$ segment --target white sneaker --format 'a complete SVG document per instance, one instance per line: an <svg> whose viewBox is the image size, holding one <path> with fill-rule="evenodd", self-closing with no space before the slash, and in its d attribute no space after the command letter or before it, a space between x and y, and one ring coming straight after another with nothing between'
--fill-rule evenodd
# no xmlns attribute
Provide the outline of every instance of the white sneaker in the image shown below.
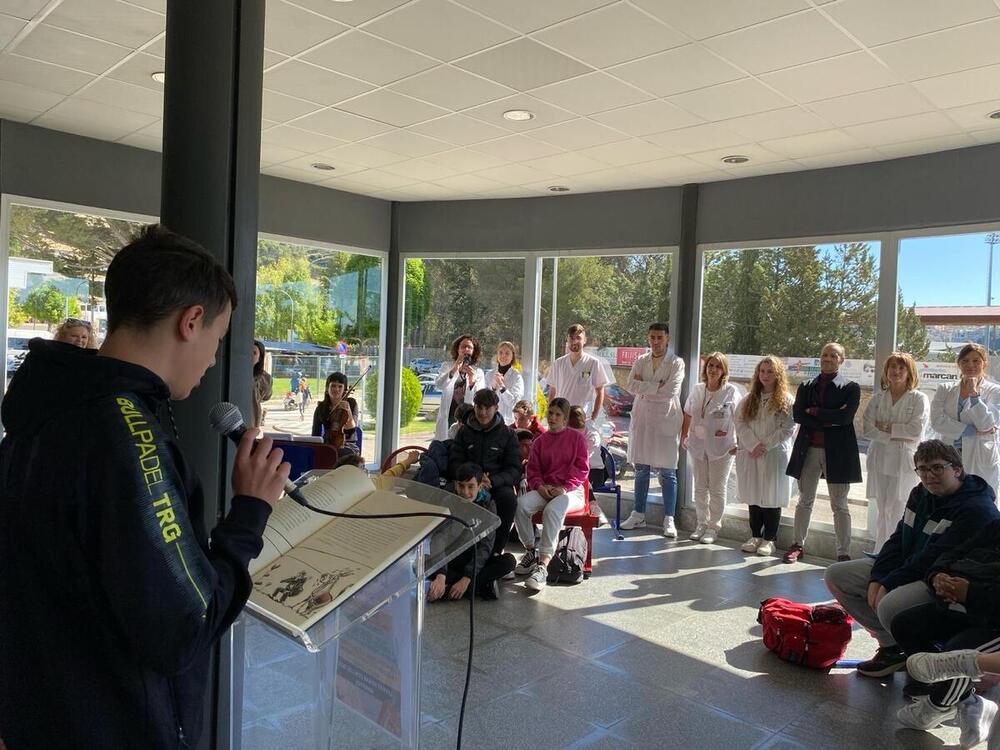
<svg viewBox="0 0 1000 750"><path fill-rule="evenodd" d="M646 527L646 524L644 514L632 511L628 517L620 524L619 528L623 530L629 530Z"/></svg>
<svg viewBox="0 0 1000 750"><path fill-rule="evenodd" d="M663 536L669 538L677 538L677 531L673 516L665 516L663 523Z"/></svg>
<svg viewBox="0 0 1000 750"><path fill-rule="evenodd" d="M764 540L753 536L741 545L741 551L748 553L756 553L760 545Z"/></svg>
<svg viewBox="0 0 1000 750"><path fill-rule="evenodd" d="M503 576L502 576L501 580L514 580L516 576L513 570L511 570L511 571Z"/></svg>
<svg viewBox="0 0 1000 750"><path fill-rule="evenodd" d="M759 556L772 556L774 552L774 543L771 541L762 539L760 544L757 548L756 553Z"/></svg>
<svg viewBox="0 0 1000 750"><path fill-rule="evenodd" d="M961 730L960 743L961 748L972 748L987 739L997 714L998 708L996 703L974 693L958 704L958 722Z"/></svg>
<svg viewBox="0 0 1000 750"><path fill-rule="evenodd" d="M539 591L545 588L547 581L547 566L537 563L525 583L526 587L535 591Z"/></svg>
<svg viewBox="0 0 1000 750"><path fill-rule="evenodd" d="M925 683L933 683L955 678L964 677L975 679L982 677L983 671L979 669L977 661L978 651L969 649L965 649L938 653L927 652L914 654L908 657L906 664L907 673L915 680Z"/></svg>
<svg viewBox="0 0 1000 750"><path fill-rule="evenodd" d="M705 544L713 544L716 540L716 534L718 533L710 529L701 534L700 543Z"/></svg>
<svg viewBox="0 0 1000 750"><path fill-rule="evenodd" d="M915 700L898 710L896 715L898 720L905 726L909 728L925 731L936 728L945 722L955 718L957 711L957 707L939 708L931 703L929 696L923 695L915 698Z"/></svg>
<svg viewBox="0 0 1000 750"><path fill-rule="evenodd" d="M518 575L527 575L532 572L536 564L536 557L533 549L528 549L522 556L519 561L514 570L514 573Z"/></svg>
<svg viewBox="0 0 1000 750"><path fill-rule="evenodd" d="M699 541L706 532L708 526L699 524L696 528L695 531L690 534L689 539L693 541Z"/></svg>

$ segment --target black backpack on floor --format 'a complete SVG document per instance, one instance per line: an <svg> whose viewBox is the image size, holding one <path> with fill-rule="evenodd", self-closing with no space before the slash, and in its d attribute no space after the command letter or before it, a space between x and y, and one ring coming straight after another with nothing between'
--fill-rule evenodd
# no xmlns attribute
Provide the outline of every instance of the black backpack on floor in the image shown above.
<svg viewBox="0 0 1000 750"><path fill-rule="evenodd" d="M582 529L576 526L561 529L555 551L547 566L548 573L547 578L548 583L576 584L584 581L584 565L587 557L588 545Z"/></svg>

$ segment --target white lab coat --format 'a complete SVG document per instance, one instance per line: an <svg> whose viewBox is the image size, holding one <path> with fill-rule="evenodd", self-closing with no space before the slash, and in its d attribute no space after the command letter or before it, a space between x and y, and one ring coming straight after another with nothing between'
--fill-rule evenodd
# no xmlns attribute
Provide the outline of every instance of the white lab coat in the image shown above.
<svg viewBox="0 0 1000 750"><path fill-rule="evenodd" d="M557 359L550 367L547 377L548 382L555 391L555 396L567 399L571 406L577 405L582 407L588 419L591 415L595 399L595 388L602 387L610 383L606 368L599 359L583 351L577 365L572 365L569 353Z"/></svg>
<svg viewBox="0 0 1000 750"><path fill-rule="evenodd" d="M685 366L682 359L668 351L654 370L651 352L640 356L632 366L625 388L635 396L632 408L627 458L633 464L643 464L658 468L676 469L678 462L678 449L679 435L683 418L679 397L680 390L685 374Z"/></svg>
<svg viewBox="0 0 1000 750"><path fill-rule="evenodd" d="M441 392L441 399L436 422L434 439L443 440L448 439L448 416L453 398L455 387L461 374L457 373L453 376L448 375L454 362L446 362L442 364L440 372L435 381L436 386ZM464 395L464 403L472 404L477 391L485 388L485 377L482 369L478 367L472 367L474 378L472 388L467 388Z"/></svg>
<svg viewBox="0 0 1000 750"><path fill-rule="evenodd" d="M863 433L870 441L867 454L867 472L868 476L867 495L868 499L876 499L874 475L896 476L906 480L903 484L907 486L906 497L919 480L914 473L913 455L924 434L929 418L929 404L927 396L919 390L912 390L905 393L893 405L891 395L887 389L875 393L866 407L863 418ZM892 422L891 433L884 432L876 428L875 422Z"/></svg>
<svg viewBox="0 0 1000 750"><path fill-rule="evenodd" d="M520 372L511 367L503 377L505 392L496 391L499 398L498 412L507 426L514 422L513 407L516 402L524 398L524 379ZM499 371L496 367L485 373L485 387L492 388L494 375Z"/></svg>
<svg viewBox="0 0 1000 750"><path fill-rule="evenodd" d="M742 416L745 396L737 407L735 422L738 448L735 461L736 472L741 502L767 508L789 507L793 479L785 474L792 448L795 425L792 413L792 400L789 396L787 411L774 413L767 407L771 397L763 394L762 400L755 417L749 421ZM767 452L759 458L751 458L750 453L759 443L767 447Z"/></svg>
<svg viewBox="0 0 1000 750"><path fill-rule="evenodd" d="M736 446L735 423L735 411L741 396L739 389L731 382L726 383L706 398L707 387L703 381L692 386L683 411L691 417L687 441L687 449L692 458L712 460L722 458ZM726 435L719 437L715 436L717 431L724 431Z"/></svg>
<svg viewBox="0 0 1000 750"><path fill-rule="evenodd" d="M967 404L960 416L958 412L960 384L939 387L931 402L931 427L946 442L953 443L961 436L967 425L974 425L979 432L1000 426L1000 384L985 379L980 386L980 396L977 404ZM963 437L961 453L965 472L982 477L996 492L1000 481L1000 448L997 441L1000 436L995 433L987 435L975 435Z"/></svg>

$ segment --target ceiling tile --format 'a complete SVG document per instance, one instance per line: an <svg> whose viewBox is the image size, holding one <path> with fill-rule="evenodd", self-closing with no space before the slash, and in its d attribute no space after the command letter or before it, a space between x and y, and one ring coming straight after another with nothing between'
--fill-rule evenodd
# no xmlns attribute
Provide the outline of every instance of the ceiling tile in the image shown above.
<svg viewBox="0 0 1000 750"><path fill-rule="evenodd" d="M648 177L665 179L683 177L701 173L706 169L704 165L682 156L676 156L645 163L631 165L628 170L644 177Z"/></svg>
<svg viewBox="0 0 1000 750"><path fill-rule="evenodd" d="M314 153L336 148L344 143L339 139L322 135L290 126L281 125L264 131L261 136L262 144L277 146L296 149L306 154Z"/></svg>
<svg viewBox="0 0 1000 750"><path fill-rule="evenodd" d="M44 7L48 4L49 0L0 0L0 12L22 19L31 20Z"/></svg>
<svg viewBox="0 0 1000 750"><path fill-rule="evenodd" d="M470 57L457 63L459 67L479 74L521 91L532 89L589 72L590 68L560 53L550 49L530 39L525 38Z"/></svg>
<svg viewBox="0 0 1000 750"><path fill-rule="evenodd" d="M646 140L650 141L678 154L687 154L734 145L746 142L747 138L730 130L723 124L712 123L646 136Z"/></svg>
<svg viewBox="0 0 1000 750"><path fill-rule="evenodd" d="M471 147L473 150L492 155L505 160L515 162L532 160L562 152L559 148L550 144L535 140L525 135L516 134L504 138L479 144Z"/></svg>
<svg viewBox="0 0 1000 750"><path fill-rule="evenodd" d="M0 15L0 49L5 48L26 25L26 21L15 17Z"/></svg>
<svg viewBox="0 0 1000 750"><path fill-rule="evenodd" d="M453 110L460 110L514 94L514 90L451 66L444 65L416 75L393 84L390 89Z"/></svg>
<svg viewBox="0 0 1000 750"><path fill-rule="evenodd" d="M1000 19L984 21L876 47L873 51L891 68L907 80L917 80L976 67L1000 63L1000 44L996 43L1000 35Z"/></svg>
<svg viewBox="0 0 1000 750"><path fill-rule="evenodd" d="M9 81L33 88L48 90L67 95L71 94L93 79L91 75L8 54L0 57L0 80Z"/></svg>
<svg viewBox="0 0 1000 750"><path fill-rule="evenodd" d="M131 52L128 48L84 36L41 24L17 45L16 52L20 55L82 71L98 74L105 72L108 68L124 59Z"/></svg>
<svg viewBox="0 0 1000 750"><path fill-rule="evenodd" d="M858 50L856 43L818 12L811 11L784 17L750 28L737 31L710 39L704 43L727 60L753 73L759 74Z"/></svg>
<svg viewBox="0 0 1000 750"><path fill-rule="evenodd" d="M959 129L941 112L930 112L911 116L891 119L848 127L843 130L863 143L875 147L919 139L959 134Z"/></svg>
<svg viewBox="0 0 1000 750"><path fill-rule="evenodd" d="M571 187L576 192L606 190L619 188L625 183L636 181L640 178L629 170L621 168L611 168L573 177Z"/></svg>
<svg viewBox="0 0 1000 750"><path fill-rule="evenodd" d="M342 103L339 108L348 111L399 127L403 127L447 114L446 110L385 89L380 89Z"/></svg>
<svg viewBox="0 0 1000 750"><path fill-rule="evenodd" d="M37 117L40 113L38 109L29 109L18 107L0 99L0 118L16 122L20 122L29 123Z"/></svg>
<svg viewBox="0 0 1000 750"><path fill-rule="evenodd" d="M1000 98L969 105L947 109L946 114L963 128L969 131L986 130L1000 128L1000 119L989 118L988 113L1000 110ZM538 137L537 133L532 137ZM4 99L0 95L0 100Z"/></svg>
<svg viewBox="0 0 1000 750"><path fill-rule="evenodd" d="M319 67L295 60L289 61L267 72L264 76L264 86L268 89L327 105L334 104L371 90L373 86Z"/></svg>
<svg viewBox="0 0 1000 750"><path fill-rule="evenodd" d="M449 61L495 45L516 37L515 33L464 8L443 0L418 0L413 3L375 20L365 27L368 32L444 61Z"/></svg>
<svg viewBox="0 0 1000 750"><path fill-rule="evenodd" d="M325 163L329 164L331 160L325 155L314 154L304 155L284 162L283 166L317 173L317 181L323 181L331 178L331 172L338 177L364 171L363 167L347 163L334 163L335 171L327 170L317 170L312 165L316 163Z"/></svg>
<svg viewBox="0 0 1000 750"><path fill-rule="evenodd" d="M260 158L262 165L269 165L281 163L305 156L305 152L290 148L262 143L261 147Z"/></svg>
<svg viewBox="0 0 1000 750"><path fill-rule="evenodd" d="M265 89L262 93L262 109L263 117L279 122L289 121L318 110L318 105L278 93L269 91Z"/></svg>
<svg viewBox="0 0 1000 750"><path fill-rule="evenodd" d="M1000 141L1000 129L988 130L978 131L970 134L978 144L990 144Z"/></svg>
<svg viewBox="0 0 1000 750"><path fill-rule="evenodd" d="M648 102L594 115L593 119L631 135L640 136L672 129L691 126L703 122L700 118L673 105L659 100Z"/></svg>
<svg viewBox="0 0 1000 750"><path fill-rule="evenodd" d="M455 176L457 171L447 166L437 163L431 157L421 159L413 159L386 166L383 171L416 181L434 181L446 177Z"/></svg>
<svg viewBox="0 0 1000 750"><path fill-rule="evenodd" d="M456 0L462 4L524 33L539 29L609 4L615 0L524 0L504 0L500 3L495 0Z"/></svg>
<svg viewBox="0 0 1000 750"><path fill-rule="evenodd" d="M118 106L128 110L138 112L160 118L163 110L163 98L162 93L109 78L103 78L95 81L78 94L80 98L112 106Z"/></svg>
<svg viewBox="0 0 1000 750"><path fill-rule="evenodd" d="M627 139L625 135L590 120L581 118L532 131L532 137L552 144L573 150L580 149Z"/></svg>
<svg viewBox="0 0 1000 750"><path fill-rule="evenodd" d="M144 47L142 51L147 54L155 55L160 58L165 58L165 34L162 32L158 39L152 43ZM267 53L265 50L265 57Z"/></svg>
<svg viewBox="0 0 1000 750"><path fill-rule="evenodd" d="M349 25L356 26L404 4L410 0L365 0L361 2L331 2L331 0L294 0L297 5L314 11L327 17Z"/></svg>
<svg viewBox="0 0 1000 750"><path fill-rule="evenodd" d="M472 174L464 174L451 177L437 178L435 182L444 187L457 192L466 196L470 193L478 193L486 191L499 189L503 187L502 183Z"/></svg>
<svg viewBox="0 0 1000 750"><path fill-rule="evenodd" d="M466 110L463 114L483 120L490 124L496 124L515 132L532 130L567 120L574 119L574 115L570 113L527 95L521 94ZM503 113L515 109L521 109L529 111L535 115L533 119L526 121L511 121L503 119Z"/></svg>
<svg viewBox="0 0 1000 750"><path fill-rule="evenodd" d="M390 130L392 126L336 109L329 108L310 114L295 121L295 126L344 140L353 141L358 140Z"/></svg>
<svg viewBox="0 0 1000 750"><path fill-rule="evenodd" d="M798 135L827 129L829 125L820 117L800 107L790 107L736 118L722 122L724 126L743 136L749 141L757 141Z"/></svg>
<svg viewBox="0 0 1000 750"><path fill-rule="evenodd" d="M1000 65L992 65L914 82L914 86L935 105L942 108L957 107L1000 97Z"/></svg>
<svg viewBox="0 0 1000 750"><path fill-rule="evenodd" d="M266 71L276 65L290 58L279 53L268 50L265 49L263 55L263 69Z"/></svg>
<svg viewBox="0 0 1000 750"><path fill-rule="evenodd" d="M756 24L804 9L809 6L802 0L768 0L764 1L732 0L713 0L709 2L692 2L688 0L632 0L635 4L660 18L682 32L696 39L702 39Z"/></svg>
<svg viewBox="0 0 1000 750"><path fill-rule="evenodd" d="M839 126L845 126L921 113L929 111L934 108L910 86L904 84L877 90L859 93L813 103L809 105L810 109L828 121Z"/></svg>
<svg viewBox="0 0 1000 750"><path fill-rule="evenodd" d="M735 81L668 97L669 101L707 120L722 120L788 106L790 102L754 79L743 79Z"/></svg>
<svg viewBox="0 0 1000 750"><path fill-rule="evenodd" d="M366 140L366 145L416 158L444 151L450 149L450 144L406 130L395 130Z"/></svg>
<svg viewBox="0 0 1000 750"><path fill-rule="evenodd" d="M279 164L265 167L261 170L265 174L284 179L311 184L317 184L326 178L317 170L306 170L294 168Z"/></svg>
<svg viewBox="0 0 1000 750"><path fill-rule="evenodd" d="M614 166L623 166L665 158L674 155L662 148L640 139L632 139L628 140L601 145L580 150L575 152Z"/></svg>
<svg viewBox="0 0 1000 750"><path fill-rule="evenodd" d="M586 14L534 34L534 38L576 58L597 67L606 67L684 44L687 40L683 36L652 19L647 15L625 3L619 3Z"/></svg>
<svg viewBox="0 0 1000 750"><path fill-rule="evenodd" d="M118 140L119 143L149 151L154 151L158 152L162 150L162 143L161 139L156 138L138 133L132 133Z"/></svg>
<svg viewBox="0 0 1000 750"><path fill-rule="evenodd" d="M72 98L62 102L37 119L35 123L42 127L49 127L108 140L116 140L156 121L155 117L118 108L95 102Z"/></svg>
<svg viewBox="0 0 1000 750"><path fill-rule="evenodd" d="M165 16L116 0L89 0L85 2L63 2L45 18L45 23L131 48L136 49L165 31Z"/></svg>
<svg viewBox="0 0 1000 750"><path fill-rule="evenodd" d="M801 165L794 161L788 160L780 160L761 163L756 163L752 162L748 164L729 166L724 165L723 171L732 179L764 175L769 175L790 172L801 171Z"/></svg>
<svg viewBox="0 0 1000 750"><path fill-rule="evenodd" d="M353 184L368 187L372 187L382 189L390 189L412 184L416 181L408 177L404 177L379 170L370 169L364 171L352 173L344 179Z"/></svg>
<svg viewBox="0 0 1000 750"><path fill-rule="evenodd" d="M829 8L828 13L866 46L873 46L1000 15L1000 9L990 0L951 0L945 3L938 0L843 0Z"/></svg>
<svg viewBox="0 0 1000 750"><path fill-rule="evenodd" d="M507 187L486 191L476 197L480 197L484 199L498 199L519 198L533 196L537 193L533 190L516 186L507 186Z"/></svg>
<svg viewBox="0 0 1000 750"><path fill-rule="evenodd" d="M269 0L266 4L266 13L264 43L267 48L289 55L294 55L345 32L349 27L279 0Z"/></svg>
<svg viewBox="0 0 1000 750"><path fill-rule="evenodd" d="M358 31L351 31L302 56L305 61L379 85L384 85L433 67L437 64L433 59Z"/></svg>
<svg viewBox="0 0 1000 750"><path fill-rule="evenodd" d="M760 77L764 82L796 101L803 103L884 87L900 82L901 78L866 52L857 52L767 74Z"/></svg>
<svg viewBox="0 0 1000 750"><path fill-rule="evenodd" d="M839 130L826 130L821 132L810 133L782 138L761 141L760 145L772 152L788 158L795 159L858 149L863 145Z"/></svg>
<svg viewBox="0 0 1000 750"><path fill-rule="evenodd" d="M475 171L503 166L504 161L496 157L467 149L457 149L433 155L434 160L439 163L450 167L459 173Z"/></svg>
<svg viewBox="0 0 1000 750"><path fill-rule="evenodd" d="M379 167L405 160L405 156L400 154L361 144L357 143L346 145L333 150L329 154L334 161L340 160L361 166L370 167Z"/></svg>
<svg viewBox="0 0 1000 750"><path fill-rule="evenodd" d="M510 185L518 185L552 179L554 176L526 165L520 164L511 164L475 172L480 177Z"/></svg>
<svg viewBox="0 0 1000 750"><path fill-rule="evenodd" d="M736 80L744 76L742 72L707 49L698 45L689 44L612 68L609 72L614 75L658 96L665 96Z"/></svg>
<svg viewBox="0 0 1000 750"><path fill-rule="evenodd" d="M977 145L977 141L971 135L960 134L887 145L879 146L878 151L888 158L901 158L909 156L931 153L969 147Z"/></svg>
<svg viewBox="0 0 1000 750"><path fill-rule="evenodd" d="M734 167L747 167L775 163L785 160L780 156L756 144L745 143L720 149L713 149L688 155L691 159L707 166L728 171ZM749 157L751 161L744 165L727 165L722 163L721 159L732 154L737 154Z"/></svg>
<svg viewBox="0 0 1000 750"><path fill-rule="evenodd" d="M109 77L161 92L163 91L163 84L154 81L151 77L154 72L161 72L165 69L163 59L143 53L133 55L127 60L108 73Z"/></svg>
<svg viewBox="0 0 1000 750"><path fill-rule="evenodd" d="M456 114L413 126L411 130L415 132L442 140L456 145L463 146L509 135L510 131L477 119Z"/></svg>
<svg viewBox="0 0 1000 750"><path fill-rule="evenodd" d="M605 168L606 164L576 153L562 153L533 160L532 166L554 175L569 176L595 171Z"/></svg>
<svg viewBox="0 0 1000 750"><path fill-rule="evenodd" d="M0 106L17 109L24 112L31 112L35 115L41 114L63 100L65 95L49 91L43 90L33 86L27 86L13 82L0 80Z"/></svg>
<svg viewBox="0 0 1000 750"><path fill-rule="evenodd" d="M128 0L133 4L165 15L166 11L166 6L167 0Z"/></svg>
<svg viewBox="0 0 1000 750"><path fill-rule="evenodd" d="M430 182L415 184L402 189L403 192L408 195L410 200L448 200L457 198L454 191L439 185Z"/></svg>
<svg viewBox="0 0 1000 750"><path fill-rule="evenodd" d="M579 114L586 115L650 100L650 95L600 72L596 72L539 88L531 92L533 96Z"/></svg>
<svg viewBox="0 0 1000 750"><path fill-rule="evenodd" d="M812 157L805 157L797 160L800 164L811 169L815 169L879 161L886 158L870 147L851 151Z"/></svg>

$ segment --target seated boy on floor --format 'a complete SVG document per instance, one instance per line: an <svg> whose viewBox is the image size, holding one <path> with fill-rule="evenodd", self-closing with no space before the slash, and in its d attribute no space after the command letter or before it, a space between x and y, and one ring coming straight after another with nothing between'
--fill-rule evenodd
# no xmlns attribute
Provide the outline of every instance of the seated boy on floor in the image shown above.
<svg viewBox="0 0 1000 750"><path fill-rule="evenodd" d="M441 570L432 576L427 599L432 602L445 598L456 600L472 595L470 588L474 566L476 567L477 593L483 600L494 600L499 598L499 579L513 571L516 561L512 554L492 555L495 531L490 533L452 560ZM467 502L473 502L496 515L496 507L488 491L482 486L483 471L477 464L463 463L454 471L454 493Z"/></svg>

